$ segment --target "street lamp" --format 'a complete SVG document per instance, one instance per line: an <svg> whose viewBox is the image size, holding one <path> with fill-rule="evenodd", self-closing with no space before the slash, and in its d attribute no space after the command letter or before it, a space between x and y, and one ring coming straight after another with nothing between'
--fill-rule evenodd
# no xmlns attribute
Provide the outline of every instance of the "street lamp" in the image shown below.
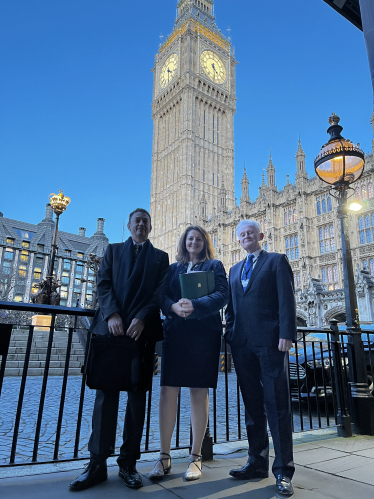
<svg viewBox="0 0 374 499"><path fill-rule="evenodd" d="M315 170L319 178L330 185L336 194L331 193L338 201L338 214L340 218L345 297L348 341L347 349L348 355L350 384L350 391L355 430L358 434L374 435L374 398L369 388L367 381L365 354L361 333L358 311L348 225L347 201L348 197L348 190L352 189L350 185L359 179L363 173L365 164L364 155L360 148L341 136L343 128L339 124L340 118L333 113L329 120L330 126L327 131L330 135L330 140L322 148L314 163Z"/></svg>
<svg viewBox="0 0 374 499"><path fill-rule="evenodd" d="M45 289L43 291L45 295L45 303L52 304L59 304L59 296L56 291L58 286L58 284L53 275L55 259L57 250L57 239L59 220L60 215L65 211L67 207L70 203L70 198L66 197L60 189L58 194L51 193L49 197L51 207L56 216L56 221L53 239L50 262L49 263ZM52 294L55 290L57 298L57 303L52 303Z"/></svg>

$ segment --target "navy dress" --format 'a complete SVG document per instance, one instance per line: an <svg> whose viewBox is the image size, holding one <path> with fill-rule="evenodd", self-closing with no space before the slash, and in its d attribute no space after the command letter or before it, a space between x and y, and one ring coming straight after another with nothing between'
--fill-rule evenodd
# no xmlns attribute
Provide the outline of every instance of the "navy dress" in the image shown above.
<svg viewBox="0 0 374 499"><path fill-rule="evenodd" d="M215 291L210 295L192 301L195 311L195 318L189 320L180 317L171 311L171 306L181 300L181 291L179 279L179 275L187 272L187 265L175 263L170 266L168 275L165 284L165 294L162 304L162 310L166 318L164 324L164 340L162 346L161 386L205 388L217 388L219 359L222 330L222 322L219 312L228 302L228 284L225 270L221 262L217 260L208 260L195 266L193 271L214 271L215 279Z"/></svg>

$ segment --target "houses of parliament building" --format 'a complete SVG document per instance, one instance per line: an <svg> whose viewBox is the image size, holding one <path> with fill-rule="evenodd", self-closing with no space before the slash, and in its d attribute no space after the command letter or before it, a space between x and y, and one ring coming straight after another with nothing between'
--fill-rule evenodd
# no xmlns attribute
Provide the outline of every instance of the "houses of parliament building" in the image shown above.
<svg viewBox="0 0 374 499"><path fill-rule="evenodd" d="M151 213L153 221L153 244L168 252L173 262L176 251L176 241L189 224L202 224L210 234L217 256L227 269L244 258L245 254L238 243L235 229L241 219L253 219L258 221L264 234L263 248L268 251L286 253L293 271L297 295L299 318L305 323L318 325L327 321L328 315L316 309L321 308L338 316L344 314L344 305L340 226L337 214L337 201L329 192L329 187L316 176L310 177L306 171L305 154L299 139L294 165L295 177L294 183L287 177L287 184L279 190L276 184L276 171L271 156L256 199L249 198L249 180L245 169L241 183L240 203L236 201L234 187L234 119L236 108L235 74L236 62L230 39L225 37L215 25L213 0L181 0L178 5L177 15L173 31L159 50L155 59L152 116L154 123L151 189ZM355 185L355 198L360 199L364 207L359 214L348 215L353 261L357 269L362 271L367 283L374 274L374 197L373 184L374 160L372 152L367 155L364 174ZM321 297L311 301L307 298L317 290L328 303L322 306Z"/></svg>
<svg viewBox="0 0 374 499"><path fill-rule="evenodd" d="M197 224L203 225L211 236L217 258L222 261L227 271L246 256L236 238L236 226L242 219L253 219L259 222L264 234L263 249L287 254L294 276L299 325L323 326L333 317L344 320L344 299L340 227L337 215L337 201L329 192L328 186L315 176L309 177L306 171L306 159L300 140L294 162L295 177L279 189L276 184L276 171L271 156L256 199L249 198L249 179L245 170L242 176L240 202L236 200L234 188L234 118L236 110L236 60L231 41L216 27L213 0L180 0L173 31L159 49L155 57L152 114L154 124L150 204L153 229L153 244L169 253L171 263L175 260L177 240L188 225ZM46 276L54 227L51 208L48 204L44 220L35 225L6 218L0 213L0 299L28 302L39 281ZM349 227L353 260L356 270L356 286L361 320L374 321L373 293L374 289L374 158L372 152L367 154L364 174L355 185L355 196L364 205L360 213L349 215ZM83 307L92 302L92 281L86 263L90 253L102 257L108 242L104 229L104 220L99 217L96 233L87 238L84 227L76 234L59 232L58 239L59 250L55 271L61 283L61 305L74 306L79 298Z"/></svg>

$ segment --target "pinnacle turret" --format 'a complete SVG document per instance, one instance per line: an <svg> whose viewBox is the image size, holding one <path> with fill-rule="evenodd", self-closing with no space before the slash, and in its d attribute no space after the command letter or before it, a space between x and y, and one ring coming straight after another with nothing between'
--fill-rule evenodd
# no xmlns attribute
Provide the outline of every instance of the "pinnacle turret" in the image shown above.
<svg viewBox="0 0 374 499"><path fill-rule="evenodd" d="M270 150L269 161L267 168L267 176L268 186L270 187L274 187L275 185L275 170L276 172L272 159L272 155Z"/></svg>

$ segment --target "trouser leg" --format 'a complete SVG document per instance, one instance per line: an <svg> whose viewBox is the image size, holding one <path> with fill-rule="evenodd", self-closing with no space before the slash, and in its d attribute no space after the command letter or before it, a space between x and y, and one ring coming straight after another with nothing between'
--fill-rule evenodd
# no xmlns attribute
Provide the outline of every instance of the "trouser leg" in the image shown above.
<svg viewBox="0 0 374 499"><path fill-rule="evenodd" d="M248 453L249 454L248 463L252 464L259 470L268 470L269 462L269 441L267 429L267 422L264 405L263 389L260 377L260 364L255 354L246 345L242 347L231 347L236 372L245 408L245 421L249 448Z"/></svg>
<svg viewBox="0 0 374 499"><path fill-rule="evenodd" d="M288 374L288 358L286 352L280 352L275 348L261 348L259 355L260 360L266 412L273 441L275 455L272 472L276 476L283 474L292 479L295 470L293 459L292 426L292 418Z"/></svg>
<svg viewBox="0 0 374 499"><path fill-rule="evenodd" d="M142 391L140 392L128 392L128 396L125 419L123 434L123 443L120 450L120 455L117 461L120 467L129 466L134 466L141 455L140 450L144 424L146 407L146 391Z"/></svg>
<svg viewBox="0 0 374 499"><path fill-rule="evenodd" d="M119 392L105 392L97 389L92 420L92 432L89 440L88 447L91 458L98 462L105 462L107 458L115 452L115 447L117 420L118 414Z"/></svg>

